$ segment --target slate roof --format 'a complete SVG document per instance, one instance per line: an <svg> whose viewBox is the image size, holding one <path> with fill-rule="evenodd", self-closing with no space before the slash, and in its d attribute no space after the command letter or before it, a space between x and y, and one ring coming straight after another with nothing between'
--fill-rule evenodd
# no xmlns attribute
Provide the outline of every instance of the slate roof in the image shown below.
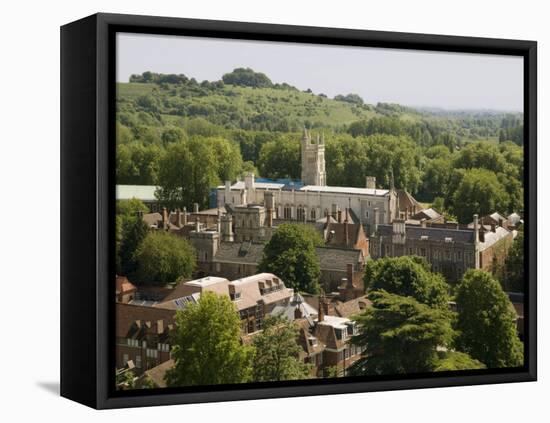
<svg viewBox="0 0 550 423"><path fill-rule="evenodd" d="M240 243L236 242L221 242L218 250L213 260L215 262L232 263L255 264L259 263L262 257L264 246L265 245L260 243L244 242Z"/></svg>
<svg viewBox="0 0 550 423"><path fill-rule="evenodd" d="M354 268L362 259L362 250L324 247L316 247L316 252L320 262L321 270L334 270L345 271L347 264L353 264Z"/></svg>
<svg viewBox="0 0 550 423"><path fill-rule="evenodd" d="M175 315L174 311L167 310L160 308L120 303L116 303L116 336L122 338L128 338L133 337L139 327L147 328L148 331L159 334L167 332L173 324Z"/></svg>
<svg viewBox="0 0 550 423"><path fill-rule="evenodd" d="M426 227L426 228L415 226L406 226L406 237L410 239L416 239L420 240L422 236L428 236L428 241L437 241L444 242L446 238L452 238L452 242L471 243L473 244L474 240L474 230L460 230L445 228ZM392 225L382 224L378 226L378 235L387 236L391 236L393 230Z"/></svg>
<svg viewBox="0 0 550 423"><path fill-rule="evenodd" d="M305 192L322 192L338 194L346 194L361 195L378 196L382 197L387 195L390 191L386 189L366 188L346 187L332 186L328 186L308 185L303 187L298 191Z"/></svg>

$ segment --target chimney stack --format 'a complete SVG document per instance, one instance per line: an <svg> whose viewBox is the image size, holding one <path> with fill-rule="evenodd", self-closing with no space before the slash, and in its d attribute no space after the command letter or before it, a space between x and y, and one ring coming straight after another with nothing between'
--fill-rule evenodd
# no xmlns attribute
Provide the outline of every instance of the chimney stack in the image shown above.
<svg viewBox="0 0 550 423"><path fill-rule="evenodd" d="M422 228L426 228L426 218L422 218L421 221L421 226Z"/></svg>
<svg viewBox="0 0 550 423"><path fill-rule="evenodd" d="M339 209L338 208L337 215L337 219L338 223L342 223L342 211Z"/></svg>
<svg viewBox="0 0 550 423"><path fill-rule="evenodd" d="M181 217L181 212L179 208L177 208L176 211L176 223L178 227L181 227L182 225Z"/></svg>
<svg viewBox="0 0 550 423"><path fill-rule="evenodd" d="M376 177L372 176L366 176L366 188L371 189L376 189Z"/></svg>
<svg viewBox="0 0 550 423"><path fill-rule="evenodd" d="M495 233L496 231L496 227L495 223L491 223L491 232Z"/></svg>
<svg viewBox="0 0 550 423"><path fill-rule="evenodd" d="M324 295L321 294L319 297L318 314L318 322L320 322L324 321Z"/></svg>
<svg viewBox="0 0 550 423"><path fill-rule="evenodd" d="M187 225L188 221L187 223L187 210L185 206L183 209L183 226Z"/></svg>
<svg viewBox="0 0 550 423"><path fill-rule="evenodd" d="M198 203L194 203L193 206L193 212L195 213L199 213L199 205Z"/></svg>

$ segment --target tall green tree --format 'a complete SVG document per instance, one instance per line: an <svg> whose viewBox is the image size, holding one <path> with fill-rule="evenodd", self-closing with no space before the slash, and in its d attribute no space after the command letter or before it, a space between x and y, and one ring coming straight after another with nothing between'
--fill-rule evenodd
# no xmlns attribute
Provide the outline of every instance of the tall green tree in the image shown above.
<svg viewBox="0 0 550 423"><path fill-rule="evenodd" d="M137 268L137 263L135 253L148 234L149 230L145 222L136 215L127 215L121 214L117 216L117 230L120 226L120 231L116 230L120 240L118 245L117 256L118 273L123 275L132 277L135 273Z"/></svg>
<svg viewBox="0 0 550 423"><path fill-rule="evenodd" d="M489 273L479 270L469 269L456 289L456 303L458 315L456 325L459 335L456 340L456 345L459 350L468 353L474 358L482 362L489 368L514 367L523 365L523 345L518 337L515 320L517 317L510 301L497 280Z"/></svg>
<svg viewBox="0 0 550 423"><path fill-rule="evenodd" d="M508 209L509 196L494 172L484 169L471 169L465 171L461 180L453 194L453 206L451 210L457 217L460 223L469 223L473 218L473 214L478 214L483 216L498 210L506 213Z"/></svg>
<svg viewBox="0 0 550 423"><path fill-rule="evenodd" d="M431 272L429 265L424 258L416 256L401 256L403 257L385 258L369 261L366 266L364 280L367 292L383 290L390 293L413 298L424 304L444 310L448 309L449 295L448 297L449 286L440 274Z"/></svg>
<svg viewBox="0 0 550 423"><path fill-rule="evenodd" d="M219 183L216 151L208 144L202 143L201 138L193 138L187 142L171 144L167 147L159 162L159 168L158 181L160 188L157 192L160 201L171 209L187 207L189 210L196 201L202 208L209 205L209 191Z"/></svg>
<svg viewBox="0 0 550 423"><path fill-rule="evenodd" d="M236 308L228 297L205 291L196 304L190 303L183 309L176 312L176 321L171 342L173 346L172 355L176 365L166 373L167 385L171 387L242 383L250 381L252 368L253 348L242 344L240 337L241 333L241 324Z"/></svg>
<svg viewBox="0 0 550 423"><path fill-rule="evenodd" d="M253 344L255 348L255 354L253 362L252 381L277 381L286 380L307 379L309 376L310 367L300 360L299 355L302 349L297 342L298 330L295 324L280 316L267 316L264 321L262 331L253 337Z"/></svg>
<svg viewBox="0 0 550 423"><path fill-rule="evenodd" d="M454 334L448 314L444 310L432 308L417 301L412 297L405 297L387 292L382 289L371 293L369 297L373 303L372 307L367 308L365 312L356 318L358 326L358 334L352 337L351 343L365 347L362 357L349 368L349 375L383 375L409 373L431 372L439 365L440 359L437 348L450 346Z"/></svg>
<svg viewBox="0 0 550 423"><path fill-rule="evenodd" d="M138 283L165 285L167 283L176 281L179 277L189 277L194 269L196 262L196 254L194 249L187 240L178 236L162 231L154 231L148 233L136 249L133 258L136 265L134 280Z"/></svg>
<svg viewBox="0 0 550 423"><path fill-rule="evenodd" d="M285 223L280 225L270 240L265 246L262 259L259 265L259 271L273 273L281 278L287 286L303 292L314 293L319 293L320 264L316 252L315 247L322 244L322 238L310 225Z"/></svg>

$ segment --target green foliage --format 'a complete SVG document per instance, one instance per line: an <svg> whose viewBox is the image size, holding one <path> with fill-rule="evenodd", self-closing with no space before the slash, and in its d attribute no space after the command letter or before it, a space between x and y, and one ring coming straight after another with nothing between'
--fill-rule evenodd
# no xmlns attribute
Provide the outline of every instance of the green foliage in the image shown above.
<svg viewBox="0 0 550 423"><path fill-rule="evenodd" d="M523 230L520 230L511 248L508 252L505 263L505 277L503 283L503 288L508 291L517 292L524 292L526 283L524 271L525 261L525 253L524 246L525 242Z"/></svg>
<svg viewBox="0 0 550 423"><path fill-rule="evenodd" d="M454 351L447 351L445 352L438 352L439 357L439 361L435 367L434 367L433 371L453 371L464 370L483 369L487 367L479 361L472 358L467 354L465 353Z"/></svg>
<svg viewBox="0 0 550 423"><path fill-rule="evenodd" d="M311 368L300 360L299 355L302 349L297 342L298 333L298 329L295 324L280 316L268 316L264 319L262 331L254 336L253 340L253 344L255 348L255 354L253 362L253 376L252 380L256 382L307 379Z"/></svg>
<svg viewBox="0 0 550 423"><path fill-rule="evenodd" d="M176 312L176 322L171 341L173 346L172 353L176 365L166 373L167 385L171 387L221 384L242 383L250 381L253 353L253 348L242 345L240 338L240 320L235 306L227 296L219 296L206 290L201 296L197 304L190 303L183 309Z"/></svg>
<svg viewBox="0 0 550 423"><path fill-rule="evenodd" d="M507 296L503 291L498 281L484 271L469 269L456 289L456 302L458 314L456 325L459 335L456 340L456 345L459 350L467 353L472 357L484 363L488 368L515 367L523 365L523 345L518 337L515 321L516 317L515 312Z"/></svg>
<svg viewBox="0 0 550 423"><path fill-rule="evenodd" d="M359 105L363 105L364 103L363 99L358 95L356 94L350 94L352 93L345 95L335 95L334 100L346 102Z"/></svg>
<svg viewBox="0 0 550 423"><path fill-rule="evenodd" d="M320 266L315 247L321 245L323 241L318 233L311 226L302 224L284 224L280 225L270 240L265 246L262 259L258 267L258 271L272 273L278 276L284 281L286 286L302 292L319 293Z"/></svg>
<svg viewBox="0 0 550 423"><path fill-rule="evenodd" d="M371 293L368 297L373 301L373 305L357 318L359 333L351 338L351 343L366 347L362 357L351 366L348 374L353 376L358 375L378 375L431 372L439 365L438 347L445 347L451 344L454 333L448 315L444 310L431 308L411 298L388 293L382 289Z"/></svg>
<svg viewBox="0 0 550 423"><path fill-rule="evenodd" d="M116 156L116 172L117 184L140 185L153 185L156 183L159 166L159 161L161 153L160 147L154 144L146 145L140 142L134 142L117 146Z"/></svg>
<svg viewBox="0 0 550 423"><path fill-rule="evenodd" d="M194 269L195 265L195 251L188 241L180 237L161 231L154 231L148 233L136 249L133 257L136 264L136 272L133 280L137 283L145 283L149 285L154 284L162 286L167 283L176 281L179 277L189 277Z"/></svg>
<svg viewBox="0 0 550 423"><path fill-rule="evenodd" d="M283 137L275 141L271 141L263 144L259 155L258 166L261 175L270 178L284 178L299 179L301 175L300 148L300 138Z"/></svg>
<svg viewBox="0 0 550 423"><path fill-rule="evenodd" d="M449 286L441 275L430 271L429 265L424 258L416 256L403 256L392 258L384 258L368 261L365 270L364 282L367 292L383 290L393 294L411 297L424 304L447 311L449 298L448 295Z"/></svg>
<svg viewBox="0 0 550 423"><path fill-rule="evenodd" d="M136 217L138 212L146 213L150 212L148 208L143 202L135 198L127 200L117 200L116 205L116 215L120 215L126 217Z"/></svg>
<svg viewBox="0 0 550 423"><path fill-rule="evenodd" d="M217 185L219 181L217 156L213 148L197 139L193 138L188 142L173 144L167 147L159 162L158 184L160 188L157 192L159 200L166 206L171 209L186 207L191 210L194 202L198 203L201 208L208 205L208 196L210 188Z"/></svg>
<svg viewBox="0 0 550 423"><path fill-rule="evenodd" d="M146 224L135 213L131 214L118 214L116 223L117 225L117 236L119 240L117 252L117 273L123 275L132 277L136 271L137 265L135 252L147 235L149 230ZM139 200L130 200L134 202Z"/></svg>
<svg viewBox="0 0 550 423"><path fill-rule="evenodd" d="M474 212L482 216L489 214L496 210L508 210L509 197L506 191L498 179L495 173L484 169L471 169L463 172L462 177L452 195L452 209L461 223L468 223L472 221Z"/></svg>
<svg viewBox="0 0 550 423"><path fill-rule="evenodd" d="M116 384L118 389L127 390L136 389L136 384L137 378L132 370L126 370L126 371L119 373L116 378Z"/></svg>
<svg viewBox="0 0 550 423"><path fill-rule="evenodd" d="M271 81L266 75L262 73L256 72L249 68L236 68L231 72L223 75L222 79L225 84L229 84L248 87L267 88L274 86Z"/></svg>

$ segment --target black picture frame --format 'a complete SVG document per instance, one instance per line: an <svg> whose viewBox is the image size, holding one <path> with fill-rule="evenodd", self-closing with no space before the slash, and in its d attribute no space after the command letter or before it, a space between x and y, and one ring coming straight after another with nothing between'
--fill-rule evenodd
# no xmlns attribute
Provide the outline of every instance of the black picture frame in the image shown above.
<svg viewBox="0 0 550 423"><path fill-rule="evenodd" d="M537 323L536 226L537 46L535 41L525 41L328 28L126 15L99 13L61 27L61 363L61 395L97 409L300 396L530 381L537 379ZM188 35L208 37L410 49L437 51L515 55L524 57L525 174L526 266L527 283L525 295L525 365L521 368L454 372L393 377L352 378L274 383L252 383L244 385L114 392L114 294L113 266L114 244L114 162L115 36L116 32L135 32L151 34Z"/></svg>

